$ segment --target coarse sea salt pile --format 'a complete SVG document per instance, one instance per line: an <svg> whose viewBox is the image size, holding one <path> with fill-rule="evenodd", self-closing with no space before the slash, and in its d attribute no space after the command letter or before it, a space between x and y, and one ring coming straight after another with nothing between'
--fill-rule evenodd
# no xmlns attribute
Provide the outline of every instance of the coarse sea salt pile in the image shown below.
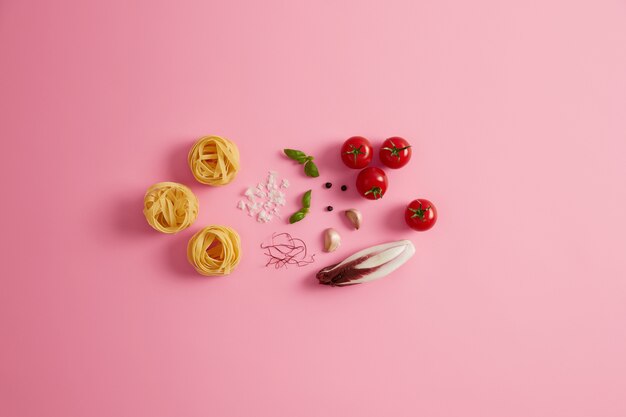
<svg viewBox="0 0 626 417"><path fill-rule="evenodd" d="M249 187L244 193L245 198L238 202L237 207L252 217L256 217L256 220L261 223L265 223L269 222L275 217L280 217L279 213L280 207L285 205L286 201L284 192L289 186L289 181L283 178L279 185L277 182L277 172L273 171L269 171L266 180L257 184L256 187Z"/></svg>

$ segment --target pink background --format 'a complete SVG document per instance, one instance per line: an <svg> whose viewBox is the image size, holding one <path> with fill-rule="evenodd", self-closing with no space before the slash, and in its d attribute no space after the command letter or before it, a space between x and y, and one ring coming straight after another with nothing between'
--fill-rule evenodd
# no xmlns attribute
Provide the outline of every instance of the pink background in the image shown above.
<svg viewBox="0 0 626 417"><path fill-rule="evenodd" d="M9 417L138 416L311 416L620 417L626 416L626 139L626 3L622 1L273 1L3 1L0 5L0 135L2 142L2 286L0 292L0 415ZM355 196L354 174L337 163L337 146L350 135L363 134L377 144L390 135L403 135L414 143L414 160L402 171L389 172L391 188L383 201L370 203ZM412 239L418 253L405 267L381 281L344 289L318 286L315 271L365 246L402 238ZM285 214L295 211L300 192L313 188L313 212L294 227L280 222L260 225L234 208L241 192L272 168L292 182ZM148 227L141 214L143 193L150 184L165 180L185 182L197 193L202 207L197 223L177 236L161 235ZM242 234L244 261L231 277L202 278L185 261L186 240L200 227L211 223L232 225ZM219 190L194 183L184 158L195 138L216 133L237 141L242 153L242 169L235 183ZM276 272L265 268L259 244L274 232L287 231L304 238L318 255L311 267ZM437 204L441 218L433 230L419 234L403 227L402 206L415 197L427 197ZM318 157L322 176L312 181L279 153L283 147L300 148ZM340 252L321 254L321 230L334 225L345 238ZM339 211L352 206L363 209L365 220L362 231L349 231ZM353 187L344 195L337 189L343 182ZM331 191L320 188L327 179L336 185Z"/></svg>

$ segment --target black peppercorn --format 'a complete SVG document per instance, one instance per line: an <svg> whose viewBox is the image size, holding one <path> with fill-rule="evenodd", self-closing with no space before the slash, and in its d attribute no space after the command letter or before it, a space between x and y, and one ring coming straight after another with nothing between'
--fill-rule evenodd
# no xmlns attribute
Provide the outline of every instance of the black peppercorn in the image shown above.
<svg viewBox="0 0 626 417"><path fill-rule="evenodd" d="M342 191L346 191L347 190L347 186L346 185L342 185L341 188Z"/></svg>
<svg viewBox="0 0 626 417"><path fill-rule="evenodd" d="M328 212L333 211L333 207L331 206L329 206L326 208Z"/></svg>

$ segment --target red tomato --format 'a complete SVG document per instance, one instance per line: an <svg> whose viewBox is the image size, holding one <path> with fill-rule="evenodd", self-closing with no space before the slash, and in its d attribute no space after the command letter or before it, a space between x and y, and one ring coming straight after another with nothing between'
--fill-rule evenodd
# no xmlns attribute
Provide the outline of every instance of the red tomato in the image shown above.
<svg viewBox="0 0 626 417"><path fill-rule="evenodd" d="M388 187L388 180L386 174L382 169L374 167L369 167L362 170L357 176L356 185L358 192L364 197L368 199L375 200L383 197Z"/></svg>
<svg viewBox="0 0 626 417"><path fill-rule="evenodd" d="M413 229L419 231L425 231L431 228L435 223L437 219L437 212L436 208L429 200L423 199L415 199L407 207L405 211L405 222Z"/></svg>
<svg viewBox="0 0 626 417"><path fill-rule="evenodd" d="M384 141L379 153L379 156L382 163L388 167L394 169L400 168L406 165L411 158L412 153L411 146L404 138L398 137L390 137Z"/></svg>
<svg viewBox="0 0 626 417"><path fill-rule="evenodd" d="M354 136L345 141L341 149L341 157L344 164L350 168L359 169L366 167L371 161L373 157L373 149L371 143L366 138L358 136Z"/></svg>

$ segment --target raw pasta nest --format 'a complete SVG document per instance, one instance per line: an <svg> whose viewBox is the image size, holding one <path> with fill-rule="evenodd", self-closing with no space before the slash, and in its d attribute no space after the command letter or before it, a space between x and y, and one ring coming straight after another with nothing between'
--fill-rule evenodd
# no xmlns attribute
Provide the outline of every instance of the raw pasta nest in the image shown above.
<svg viewBox="0 0 626 417"><path fill-rule="evenodd" d="M195 178L201 183L214 186L221 186L230 183L236 176L239 169L239 151L236 145L232 141L218 136L206 136L199 139L194 145L190 151L188 157L188 162L191 170Z"/></svg>
<svg viewBox="0 0 626 417"><path fill-rule="evenodd" d="M203 275L208 276L228 275L239 264L241 253L241 249L240 238L237 232L231 227L212 225L204 228L192 236L188 244L187 254L189 262L194 266L197 272Z"/></svg>
<svg viewBox="0 0 626 417"><path fill-rule="evenodd" d="M148 223L156 230L165 233L176 233L189 227L197 218L199 205L196 197L190 189L184 185L172 182L162 182L153 185L148 189L144 198L144 214Z"/></svg>

